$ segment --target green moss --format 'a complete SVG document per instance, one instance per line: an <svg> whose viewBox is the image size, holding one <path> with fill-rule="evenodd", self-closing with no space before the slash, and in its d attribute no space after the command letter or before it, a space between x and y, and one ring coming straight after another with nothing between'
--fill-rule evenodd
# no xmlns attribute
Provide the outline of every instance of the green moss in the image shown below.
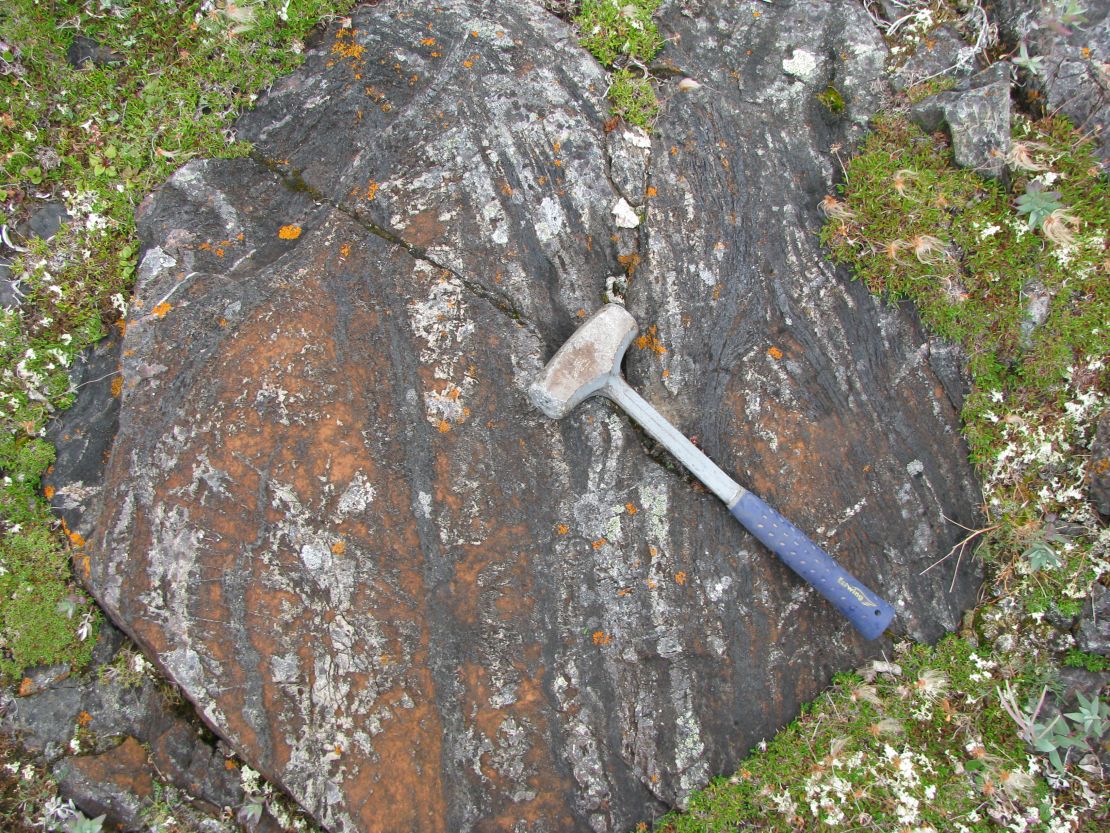
<svg viewBox="0 0 1110 833"><path fill-rule="evenodd" d="M660 106L647 66L663 46L664 41L658 31L653 16L661 0L586 0L574 20L582 35L580 43L605 66L613 70L608 95L615 115L634 125L649 129L657 116Z"/></svg>
<svg viewBox="0 0 1110 833"><path fill-rule="evenodd" d="M909 103L915 104L929 97L953 88L956 83L955 79L949 76L943 76L913 86L906 90L905 94Z"/></svg>
<svg viewBox="0 0 1110 833"><path fill-rule="evenodd" d="M824 91L816 95L817 101L832 114L837 115L843 113L846 107L845 101L841 93L834 86L830 85Z"/></svg>
<svg viewBox="0 0 1110 833"><path fill-rule="evenodd" d="M1093 673L1102 673L1110 670L1110 658L1085 652L1077 649L1069 649L1064 661L1064 665L1075 668L1082 668Z"/></svg>
<svg viewBox="0 0 1110 833"><path fill-rule="evenodd" d="M611 66L630 61L645 64L655 56L664 44L652 16L660 4L660 0L586 0L574 20L582 35L580 43L603 64Z"/></svg>
<svg viewBox="0 0 1110 833"><path fill-rule="evenodd" d="M1079 229L1071 246L1058 245L1030 228L1014 207L1016 196L1023 193L1031 175L1018 171L1010 189L953 165L948 146L899 119L879 120L862 153L848 165L842 194L851 219L830 221L822 235L835 260L850 264L871 289L892 299L912 299L933 331L966 346L975 355L976 388L988 397L970 396L965 414L974 458L981 463L993 458L998 433L987 415L998 410L991 391L1020 392L1025 404L1045 405L1059 400L1069 366L1110 352L1110 329L1099 325L1110 316L1110 291L1105 274L1102 230L1107 228L1107 186L1087 145L1056 120L1035 124L1018 122L1015 141L1036 141L1051 147L1053 184ZM1051 300L1045 322L1034 329L1028 322L1027 299L1038 290Z"/></svg>
<svg viewBox="0 0 1110 833"><path fill-rule="evenodd" d="M618 70L613 73L609 93L614 113L630 124L647 129L652 125L658 114L660 106L651 81L646 77L628 70Z"/></svg>

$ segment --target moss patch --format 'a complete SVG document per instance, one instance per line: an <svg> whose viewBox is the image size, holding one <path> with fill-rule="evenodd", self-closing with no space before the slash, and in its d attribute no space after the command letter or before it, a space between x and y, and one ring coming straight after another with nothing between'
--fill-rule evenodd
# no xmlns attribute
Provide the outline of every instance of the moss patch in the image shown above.
<svg viewBox="0 0 1110 833"><path fill-rule="evenodd" d="M664 44L653 17L661 0L586 0L574 20L581 33L580 43L603 64L613 71L608 95L613 107L613 113L633 125L649 129L658 114L660 106L647 66Z"/></svg>

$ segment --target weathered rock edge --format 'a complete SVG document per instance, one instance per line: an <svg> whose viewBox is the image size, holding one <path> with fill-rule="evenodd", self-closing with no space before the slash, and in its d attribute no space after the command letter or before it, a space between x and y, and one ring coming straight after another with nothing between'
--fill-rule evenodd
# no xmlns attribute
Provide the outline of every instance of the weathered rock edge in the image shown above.
<svg viewBox="0 0 1110 833"><path fill-rule="evenodd" d="M86 512L87 585L112 617L149 651L221 736L333 830L617 830L681 801L792 717L838 670L876 652L734 524L717 503L651 455L623 416L595 401L559 425L540 418L522 394L529 378L620 274L647 337L627 360L631 382L724 466L825 543L837 558L889 596L908 635L927 641L956 626L978 583L966 558L934 568L974 521L978 495L958 432L959 379L944 348L925 339L910 311L884 306L827 264L817 247L815 206L835 176L833 146L853 140L882 97L885 49L862 9L850 2L768 7L754 20L747 5L716 4L695 18L667 6L665 62L703 85L692 94L665 83L666 109L648 148L632 133L605 134L604 76L564 26L535 6L407 2L360 10L347 28L331 28L300 71L278 83L238 128L258 148L255 159L187 164L140 211L144 253L123 359L124 395L98 519ZM609 210L621 195L644 212L639 228L618 231ZM845 117L831 119L813 98L834 82L848 103Z"/></svg>

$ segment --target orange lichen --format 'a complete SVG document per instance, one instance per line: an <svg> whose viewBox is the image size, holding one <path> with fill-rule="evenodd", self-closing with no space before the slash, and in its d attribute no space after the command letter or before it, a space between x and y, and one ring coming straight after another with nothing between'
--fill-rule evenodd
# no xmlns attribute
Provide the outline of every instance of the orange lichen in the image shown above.
<svg viewBox="0 0 1110 833"><path fill-rule="evenodd" d="M557 534L562 535L568 534L569 530L568 524L561 523L556 526L556 530Z"/></svg>
<svg viewBox="0 0 1110 833"><path fill-rule="evenodd" d="M679 571L674 574L674 579L677 584L681 585L685 585L687 579L687 575L685 571Z"/></svg>
<svg viewBox="0 0 1110 833"><path fill-rule="evenodd" d="M72 545L77 548L83 547L85 543L85 540L81 534L74 531L68 532L68 537Z"/></svg>
<svg viewBox="0 0 1110 833"><path fill-rule="evenodd" d="M367 186L365 197L366 201L373 201L376 197L377 192L380 186L376 181L370 181Z"/></svg>
<svg viewBox="0 0 1110 833"><path fill-rule="evenodd" d="M44 495L47 500L49 500L53 498L55 494L55 490L54 487L47 485L44 489Z"/></svg>
<svg viewBox="0 0 1110 833"><path fill-rule="evenodd" d="M164 318L172 308L172 305L164 301L156 305L152 310L152 314L159 319Z"/></svg>
<svg viewBox="0 0 1110 833"><path fill-rule="evenodd" d="M634 276L635 271L641 260L640 256L635 252L625 255L618 255L618 261L624 266L626 275L630 278Z"/></svg>
<svg viewBox="0 0 1110 833"><path fill-rule="evenodd" d="M597 630L592 635L593 645L602 646L608 645L611 641L612 637L601 630Z"/></svg>
<svg viewBox="0 0 1110 833"><path fill-rule="evenodd" d="M86 727L92 722L92 715L88 712L83 710L77 715L76 722L81 727Z"/></svg>
<svg viewBox="0 0 1110 833"><path fill-rule="evenodd" d="M436 39L432 37L427 37L421 40L421 44L425 46L432 46L436 45Z"/></svg>
<svg viewBox="0 0 1110 833"><path fill-rule="evenodd" d="M629 502L625 504L626 511L631 515L637 514L638 510L636 506L633 503Z"/></svg>
<svg viewBox="0 0 1110 833"><path fill-rule="evenodd" d="M298 225L292 224L282 225L278 232L278 238L285 240L295 240L302 234L302 228Z"/></svg>
<svg viewBox="0 0 1110 833"><path fill-rule="evenodd" d="M767 351L768 355L775 360L779 360L783 358L784 354L782 350L775 346L771 346Z"/></svg>
<svg viewBox="0 0 1110 833"><path fill-rule="evenodd" d="M111 395L117 398L122 394L124 383L123 377L121 375L117 375L113 380L111 384Z"/></svg>
<svg viewBox="0 0 1110 833"><path fill-rule="evenodd" d="M349 243L343 243L340 248L340 252L341 256L345 257L349 256L351 251L351 247Z"/></svg>
<svg viewBox="0 0 1110 833"><path fill-rule="evenodd" d="M334 543L331 547L331 552L335 555L342 555L345 553L346 545L344 541L341 540Z"/></svg>
<svg viewBox="0 0 1110 833"><path fill-rule="evenodd" d="M649 198L654 198L657 194L657 189L653 186L649 186L645 192L645 196Z"/></svg>
<svg viewBox="0 0 1110 833"><path fill-rule="evenodd" d="M591 545L595 550L599 549L607 543L607 538L603 537L592 542Z"/></svg>
<svg viewBox="0 0 1110 833"><path fill-rule="evenodd" d="M437 424L437 430L441 433L446 433L450 431L452 427L450 423L446 420L440 419Z"/></svg>
<svg viewBox="0 0 1110 833"><path fill-rule="evenodd" d="M667 349L663 346L656 333L656 325L651 325L644 334L640 335L634 342L639 349L648 349L656 353L661 355L667 352Z"/></svg>
<svg viewBox="0 0 1110 833"><path fill-rule="evenodd" d="M21 698L29 695L33 692L35 687L33 682L29 677L24 677L22 680L18 690L18 694Z"/></svg>
<svg viewBox="0 0 1110 833"><path fill-rule="evenodd" d="M358 62L362 60L365 52L365 47L353 39L357 31L353 29L340 29L335 36L335 40L331 47L331 53L338 56L350 59L353 61Z"/></svg>

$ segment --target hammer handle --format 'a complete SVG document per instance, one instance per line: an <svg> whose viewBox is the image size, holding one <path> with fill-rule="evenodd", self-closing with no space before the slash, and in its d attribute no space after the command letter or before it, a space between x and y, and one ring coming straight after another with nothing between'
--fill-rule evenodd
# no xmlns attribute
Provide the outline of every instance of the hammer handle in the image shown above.
<svg viewBox="0 0 1110 833"><path fill-rule="evenodd" d="M893 608L843 568L788 520L753 493L745 491L730 509L731 514L762 543L776 554L786 565L817 590L832 604L868 639L875 639L881 635L894 616Z"/></svg>
<svg viewBox="0 0 1110 833"><path fill-rule="evenodd" d="M612 376L599 392L618 404L728 506L733 516L805 581L809 583L830 602L869 640L881 635L894 616L893 608L839 565L800 530L762 500L739 485L694 445L619 376Z"/></svg>

